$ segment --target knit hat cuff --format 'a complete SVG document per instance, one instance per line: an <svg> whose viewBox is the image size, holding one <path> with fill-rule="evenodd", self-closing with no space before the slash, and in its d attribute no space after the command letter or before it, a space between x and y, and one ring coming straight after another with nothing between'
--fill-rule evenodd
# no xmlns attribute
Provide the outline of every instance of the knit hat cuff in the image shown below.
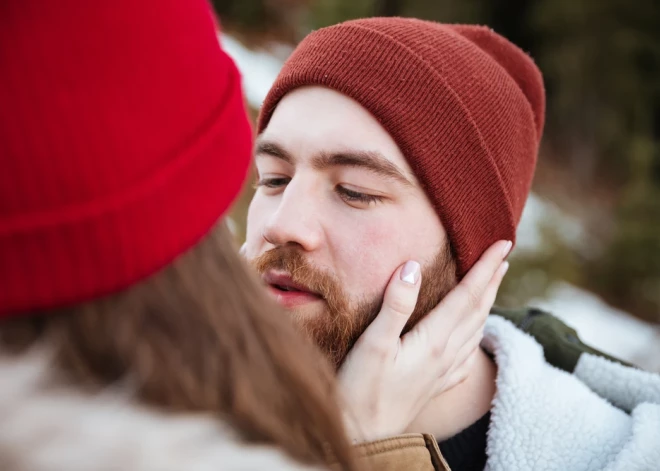
<svg viewBox="0 0 660 471"><path fill-rule="evenodd" d="M251 132L240 90L240 74L231 62L226 94L216 108L216 112L187 143L183 143L165 167L160 168L139 183L103 198L44 213L21 214L0 221L0 279L5 283L0 292L0 315L60 306L93 298L122 289L162 268L204 236L236 197L245 178L249 163ZM217 190L221 181L223 186L222 191ZM180 221L187 221L184 228Z"/></svg>

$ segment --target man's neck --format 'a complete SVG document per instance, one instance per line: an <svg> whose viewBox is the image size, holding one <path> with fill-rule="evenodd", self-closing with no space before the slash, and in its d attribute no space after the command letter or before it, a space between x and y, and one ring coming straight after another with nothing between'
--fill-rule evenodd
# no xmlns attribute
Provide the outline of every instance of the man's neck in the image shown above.
<svg viewBox="0 0 660 471"><path fill-rule="evenodd" d="M455 387L431 400L409 427L407 432L424 433L431 433L439 442L450 438L471 425L483 416L490 410L492 401L496 390L496 382L497 368L495 364L482 349L478 349L477 358L472 370L465 381Z"/></svg>

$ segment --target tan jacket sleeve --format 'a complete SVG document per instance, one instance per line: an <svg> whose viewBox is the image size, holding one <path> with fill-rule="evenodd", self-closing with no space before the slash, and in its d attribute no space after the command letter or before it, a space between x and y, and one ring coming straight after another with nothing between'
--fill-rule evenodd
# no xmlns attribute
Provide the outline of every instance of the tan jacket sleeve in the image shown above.
<svg viewBox="0 0 660 471"><path fill-rule="evenodd" d="M358 445L357 449L361 460L366 460L371 470L381 471L450 471L448 464L442 456L434 436L423 434L406 434Z"/></svg>

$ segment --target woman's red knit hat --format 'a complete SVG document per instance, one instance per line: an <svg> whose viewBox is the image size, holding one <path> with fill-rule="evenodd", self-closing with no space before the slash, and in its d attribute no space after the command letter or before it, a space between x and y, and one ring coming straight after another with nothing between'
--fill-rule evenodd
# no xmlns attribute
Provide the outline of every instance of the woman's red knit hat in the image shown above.
<svg viewBox="0 0 660 471"><path fill-rule="evenodd" d="M33 0L7 0L0 2L0 226L0 316L70 304L120 290L159 270L203 237L226 210L239 191L246 175L251 153L251 131L241 92L239 73L231 60L221 50L207 0L117 0L110 2L82 0L41 1Z"/></svg>
<svg viewBox="0 0 660 471"><path fill-rule="evenodd" d="M286 63L265 101L258 124L259 134L265 129L278 103L285 94L298 87L309 85L325 86L351 97L374 115L398 144L430 198L448 234L457 258L459 275L464 275L490 245L499 239L513 240L531 185L544 123L545 97L541 73L527 54L501 36L486 27L444 24L405 18L372 18L352 21L316 31L305 38Z"/></svg>

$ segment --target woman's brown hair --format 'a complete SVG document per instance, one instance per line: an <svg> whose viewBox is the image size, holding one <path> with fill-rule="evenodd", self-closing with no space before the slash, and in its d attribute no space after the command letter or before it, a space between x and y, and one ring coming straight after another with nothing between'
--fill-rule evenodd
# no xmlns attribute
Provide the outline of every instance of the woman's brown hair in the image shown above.
<svg viewBox="0 0 660 471"><path fill-rule="evenodd" d="M136 396L144 403L175 412L212 411L235 426L247 441L278 445L299 460L309 463L327 462L330 456L344 469L357 469L350 445L345 438L330 366L308 340L298 333L285 313L280 311L239 257L226 227L222 223L197 245L156 275L118 294L55 312L33 313L0 323L0 347L11 352L19 353L36 344L44 343L55 348L55 361L70 382L93 391L126 379L137 386Z"/></svg>

